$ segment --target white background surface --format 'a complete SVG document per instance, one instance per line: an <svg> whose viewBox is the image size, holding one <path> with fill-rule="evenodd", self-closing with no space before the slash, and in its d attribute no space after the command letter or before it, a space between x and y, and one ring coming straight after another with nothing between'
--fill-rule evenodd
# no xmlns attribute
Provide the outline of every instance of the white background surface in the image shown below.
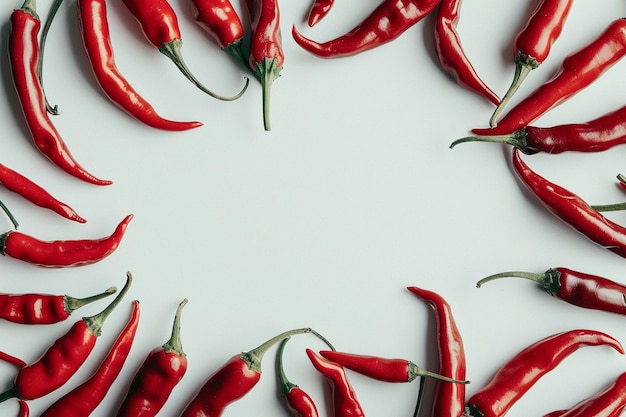
<svg viewBox="0 0 626 417"><path fill-rule="evenodd" d="M166 58L148 45L139 28L121 2L109 2L109 19L118 68L165 118L203 121L204 127L183 133L156 132L122 113L105 98L94 81L79 38L74 1L68 0L60 9L49 36L45 58L45 86L50 99L64 112L53 120L76 159L94 175L115 181L110 187L98 187L75 180L48 162L31 144L12 85L7 55L8 17L19 1L6 2L0 11L2 163L36 181L87 219L87 224L72 223L1 188L0 197L19 219L21 231L45 240L95 238L108 235L127 213L135 215L117 252L99 263L81 268L49 270L2 257L1 289L8 293L41 292L85 297L113 285L122 286L128 270L136 278L127 299L109 319L89 361L64 388L31 404L32 415L39 415L49 404L90 375L126 321L131 299L141 300L142 317L135 344L123 373L93 416L112 415L137 367L150 350L168 339L175 308L182 298L190 299L181 317L183 342L190 368L160 415L176 416L203 381L232 355L253 348L274 335L290 328L311 326L329 338L339 350L409 359L426 368L437 370L432 310L404 288L414 284L440 293L451 305L464 339L468 365L468 397L486 383L499 366L524 347L548 335L577 328L601 329L625 343L624 317L578 308L547 296L532 282L510 279L476 289L474 283L485 275L510 270L541 272L560 265L624 282L624 259L596 246L549 214L517 181L509 165L510 148L491 144L463 144L451 151L447 145L473 128L486 126L494 106L459 86L439 69L432 49L433 16L425 19L392 43L353 57L325 61L303 51L290 37L293 23L307 36L322 41L347 32L375 8L378 0L338 1L327 18L312 29L304 25L310 2L281 2L283 43L286 59L281 78L273 84L271 103L272 132L262 131L260 86L254 79L242 99L228 103L215 100L195 89ZM499 94L504 94L513 74L511 43L536 3L478 0L464 3L459 29L466 51L484 80ZM544 378L510 410L510 416L537 415L568 407L602 389L626 369L626 359L607 347L582 348ZM619 147L600 154L535 155L523 157L534 170L597 204L624 200L614 176L626 170L626 151ZM622 2L581 0L574 4L562 34L547 61L529 76L517 95L516 102L552 75L564 57L594 39L610 22L626 13ZM225 95L239 90L244 72L192 21L189 1L171 0L179 15L187 64L206 85ZM621 61L593 85L534 123L542 126L590 120L622 106L626 88ZM1 349L32 362L79 317L99 312L106 300L77 311L66 323L34 327L0 323ZM350 372L351 380L367 416L411 415L418 384L385 385ZM298 336L287 346L287 375L315 398L322 415L326 415L323 385L304 354L303 347L324 348L313 336ZM287 415L275 392L272 351L265 356L263 379L251 393L225 410L227 415ZM16 369L1 365L1 386L10 388ZM16 415L17 401L1 403L2 415ZM428 383L421 416L428 415L432 382ZM39 10L44 18L50 2L39 0ZM624 213L610 214L616 222L626 224Z"/></svg>

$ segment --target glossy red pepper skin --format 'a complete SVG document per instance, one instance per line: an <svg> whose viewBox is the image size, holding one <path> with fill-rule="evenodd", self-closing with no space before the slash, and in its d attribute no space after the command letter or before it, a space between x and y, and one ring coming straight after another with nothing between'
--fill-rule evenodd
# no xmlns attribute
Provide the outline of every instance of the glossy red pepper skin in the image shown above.
<svg viewBox="0 0 626 417"><path fill-rule="evenodd" d="M309 11L307 21L309 27L313 27L320 21L329 13L332 8L334 4L334 0L314 0Z"/></svg>
<svg viewBox="0 0 626 417"><path fill-rule="evenodd" d="M626 54L626 19L621 18L612 22L600 36L583 48L565 58L554 77L539 87L505 114L495 127L473 129L472 132L477 135L499 135L510 134L530 124L549 110L565 101L592 83L617 62Z"/></svg>
<svg viewBox="0 0 626 417"><path fill-rule="evenodd" d="M116 228L110 236L99 239L55 241L43 241L17 231L10 231L0 235L0 253L38 266L55 268L81 266L96 263L113 253L119 246L128 225L134 215L128 215Z"/></svg>
<svg viewBox="0 0 626 417"><path fill-rule="evenodd" d="M29 417L30 413L30 409L29 406L27 402L22 400L19 400L20 409L20 413L19 416L22 417Z"/></svg>
<svg viewBox="0 0 626 417"><path fill-rule="evenodd" d="M287 338L280 343L277 353L276 360L276 365L280 389L280 393L285 402L287 408L294 417L319 417L319 413L313 399L303 390L297 385L293 383L288 379L284 370L283 361L283 354L285 346L289 339Z"/></svg>
<svg viewBox="0 0 626 417"><path fill-rule="evenodd" d="M604 333L592 330L578 329L553 335L534 343L521 351L500 368L488 383L467 400L467 411L469 416L479 417L501 417L544 375L555 368L567 357L581 347L588 346L610 346L623 355L624 351L620 343L612 337Z"/></svg>
<svg viewBox="0 0 626 417"><path fill-rule="evenodd" d="M18 368L22 368L28 364L24 361L12 355L8 354L5 352L0 351L0 360L11 364L18 367Z"/></svg>
<svg viewBox="0 0 626 417"><path fill-rule="evenodd" d="M492 103L496 105L500 104L500 99L496 93L481 79L476 70L463 49L461 40L459 34L456 29L460 16L460 12L462 0L442 0L437 11L437 16L434 34L435 50L442 69L452 76L458 84L484 97Z"/></svg>
<svg viewBox="0 0 626 417"><path fill-rule="evenodd" d="M106 4L104 0L78 0L77 4L80 30L85 50L93 72L98 83L109 99L128 114L147 125L159 129L169 131L182 131L202 126L201 122L182 122L167 120L158 115L152 105L145 100L130 84L117 68L111 43L108 22Z"/></svg>
<svg viewBox="0 0 626 417"><path fill-rule="evenodd" d="M363 355L327 350L323 350L318 353L323 357L344 367L366 376L380 381L394 383L403 383L412 381L419 375L410 371L411 365L415 366L410 361L405 359L385 358L377 356Z"/></svg>
<svg viewBox="0 0 626 417"><path fill-rule="evenodd" d="M38 77L37 69L40 59L40 51L37 37L41 27L41 23L35 10L31 8L31 1L27 0L21 9L16 9L11 15L11 29L9 39L10 62L14 85L25 120L35 145L50 161L70 175L89 183L97 185L111 185L112 181L99 179L85 170L75 159L71 154L65 142L47 114L43 89Z"/></svg>
<svg viewBox="0 0 626 417"><path fill-rule="evenodd" d="M558 414L559 417L588 417L592 416L615 417L620 417L626 408L626 373L622 373L609 385L593 396L580 402L570 409ZM553 414L549 417L555 417Z"/></svg>

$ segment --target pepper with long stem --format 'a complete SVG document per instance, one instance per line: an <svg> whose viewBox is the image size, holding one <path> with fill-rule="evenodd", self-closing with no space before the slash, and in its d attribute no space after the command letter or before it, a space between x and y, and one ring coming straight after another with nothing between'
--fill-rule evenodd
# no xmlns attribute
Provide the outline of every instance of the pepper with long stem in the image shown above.
<svg viewBox="0 0 626 417"><path fill-rule="evenodd" d="M284 400L287 408L294 417L318 417L319 413L314 400L303 390L300 387L289 380L285 372L283 362L283 353L289 338L285 338L279 345L276 358L276 364L280 394Z"/></svg>

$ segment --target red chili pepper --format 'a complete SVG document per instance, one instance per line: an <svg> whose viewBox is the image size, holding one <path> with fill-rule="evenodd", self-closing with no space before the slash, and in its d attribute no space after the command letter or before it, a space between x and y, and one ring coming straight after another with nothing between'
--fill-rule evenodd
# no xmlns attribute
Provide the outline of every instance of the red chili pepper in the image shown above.
<svg viewBox="0 0 626 417"><path fill-rule="evenodd" d="M514 60L516 67L512 83L494 112L490 120L490 126L495 126L500 113L504 109L529 73L540 66L548 56L553 44L561 34L563 26L574 0L541 0L532 13L525 27L516 35L513 46Z"/></svg>
<svg viewBox="0 0 626 417"><path fill-rule="evenodd" d="M560 67L552 79L542 85L510 110L498 123L496 127L473 129L472 132L477 135L492 135L509 134L530 124L546 112L565 101L592 83L626 54L626 19L621 18L612 22L600 36L583 48L565 58Z"/></svg>
<svg viewBox="0 0 626 417"><path fill-rule="evenodd" d="M47 114L43 89L39 80L37 71L40 58L40 52L37 38L41 25L39 18L35 9L35 0L26 0L20 9L14 10L11 16L11 29L9 39L9 49L12 74L15 88L26 123L36 146L51 162L72 176L95 185L108 185L113 183L108 180L102 180L87 172L73 157L58 131Z"/></svg>
<svg viewBox="0 0 626 417"><path fill-rule="evenodd" d="M128 224L133 217L132 213L122 220L110 236L95 240L43 241L17 231L8 231L0 236L0 253L35 265L46 267L63 267L80 266L95 263L107 257L117 249L125 233Z"/></svg>
<svg viewBox="0 0 626 417"><path fill-rule="evenodd" d="M18 367L19 368L21 368L27 365L26 362L14 356L7 353L3 352L0 351L0 360L11 364Z"/></svg>
<svg viewBox="0 0 626 417"><path fill-rule="evenodd" d="M0 403L10 398L16 398L24 400L30 400L42 397L54 391L64 385L78 370L86 360L93 349L106 319L129 290L132 280L131 274L128 273L126 283L115 299L103 310L98 314L88 317L84 317L73 325L68 332L55 341L40 358L20 369L15 379L14 386L0 395Z"/></svg>
<svg viewBox="0 0 626 417"><path fill-rule="evenodd" d="M217 94L207 88L195 77L187 66L183 58L181 50L183 42L177 16L170 4L167 0L123 0L123 2L140 24L146 38L162 53L173 61L173 62L186 78L202 91L211 96L220 100L228 101L235 100L242 96L248 86L250 80L246 77L245 84L241 91L234 96L228 97Z"/></svg>
<svg viewBox="0 0 626 417"><path fill-rule="evenodd" d="M29 406L26 401L20 400L19 401L20 408L20 412L19 416L22 417L29 417L30 411Z"/></svg>
<svg viewBox="0 0 626 417"><path fill-rule="evenodd" d="M610 346L620 353L624 353L622 346L616 339L604 333L592 330L572 330L550 336L532 344L517 354L496 372L488 384L482 388L469 398L467 405L468 416L481 417L501 417L544 375L555 368L568 356L579 348L585 346Z"/></svg>
<svg viewBox="0 0 626 417"><path fill-rule="evenodd" d="M284 348L289 339L290 338L284 338L280 344L277 353L277 371L280 387L281 396L282 396L288 409L294 417L318 417L319 415L316 405L312 398L303 390L297 385L291 382L287 377L284 370L283 361L283 356Z"/></svg>
<svg viewBox="0 0 626 417"><path fill-rule="evenodd" d="M153 107L140 95L136 91L119 71L115 63L114 55L110 39L106 5L105 0L77 0L80 29L85 50L97 82L105 93L113 102L130 115L149 126L159 129L171 131L182 131L202 126L201 122L182 122L167 120L158 115Z"/></svg>
<svg viewBox="0 0 626 417"><path fill-rule="evenodd" d="M185 298L179 305L176 313L170 339L163 345L152 350L148 355L136 373L130 385L128 392L117 413L116 417L153 417L162 409L175 387L186 373L187 367L187 357L183 350L180 335L180 316L182 309L188 302Z"/></svg>
<svg viewBox="0 0 626 417"><path fill-rule="evenodd" d="M500 104L500 99L497 94L493 92L479 76L471 62L463 49L459 34L456 29L460 16L460 12L462 0L443 0L439 6L435 27L434 38L436 53L441 66L448 73L461 85L477 93L496 105Z"/></svg>
<svg viewBox="0 0 626 417"><path fill-rule="evenodd" d="M576 404L574 407L559 414L556 412L551 413L550 417L560 416L567 417L586 417L590 416L619 417L623 413L626 408L626 373L622 373L617 377L615 381L593 396Z"/></svg>
<svg viewBox="0 0 626 417"><path fill-rule="evenodd" d="M384 0L379 6L359 24L344 35L323 43L317 42L305 37L296 29L295 24L292 28L292 35L294 39L302 48L315 55L325 58L334 58L350 56L375 48L394 40L429 14L436 7L440 0Z"/></svg>
<svg viewBox="0 0 626 417"><path fill-rule="evenodd" d="M334 0L314 0L314 1L309 11L307 20L309 27L312 27L321 21L330 11L334 4Z"/></svg>
<svg viewBox="0 0 626 417"><path fill-rule="evenodd" d="M129 319L96 371L83 383L60 398L44 411L41 417L88 417L103 400L120 373L126 361L135 338L140 316L140 305L138 301L134 301Z"/></svg>
<svg viewBox="0 0 626 417"><path fill-rule="evenodd" d="M85 298L77 298L64 295L36 294L14 294L0 293L0 318L14 323L25 324L48 324L57 323L66 320L75 310L88 304L106 297L116 292L116 287L110 287L105 292Z"/></svg>

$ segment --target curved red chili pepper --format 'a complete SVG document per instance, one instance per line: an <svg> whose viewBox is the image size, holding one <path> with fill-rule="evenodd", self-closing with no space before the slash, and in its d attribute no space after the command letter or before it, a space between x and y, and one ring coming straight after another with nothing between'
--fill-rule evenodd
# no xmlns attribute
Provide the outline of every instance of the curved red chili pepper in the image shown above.
<svg viewBox="0 0 626 417"><path fill-rule="evenodd" d="M18 367L18 368L22 368L28 364L24 361L14 356L7 353L3 352L0 351L0 360L11 364Z"/></svg>
<svg viewBox="0 0 626 417"><path fill-rule="evenodd" d="M612 22L600 36L583 48L565 58L560 67L552 79L543 84L509 111L498 123L496 127L472 129L473 133L477 135L493 135L508 134L527 126L546 112L565 101L595 81L602 74L623 57L626 53L626 19L621 18Z"/></svg>
<svg viewBox="0 0 626 417"><path fill-rule="evenodd" d="M285 338L281 342L277 351L277 355L276 364L281 396L282 396L288 409L294 417L318 417L319 415L316 405L312 398L303 390L297 385L291 382L287 377L284 370L283 361L283 354L285 346L289 339L290 338Z"/></svg>
<svg viewBox="0 0 626 417"><path fill-rule="evenodd" d="M133 218L132 214L121 221L110 236L95 240L43 241L17 231L8 231L0 236L0 253L22 261L45 267L69 267L86 265L101 261L117 249L125 233L128 224Z"/></svg>
<svg viewBox="0 0 626 417"><path fill-rule="evenodd" d="M28 405L26 401L20 400L19 399L20 411L19 417L29 417L30 413L29 405Z"/></svg>
<svg viewBox="0 0 626 417"><path fill-rule="evenodd" d="M167 401L176 385L180 382L187 369L187 357L183 350L180 335L180 316L182 309L188 302L185 298L179 305L176 313L170 339L163 345L152 350L148 355L136 373L130 385L126 396L117 412L116 417L153 417L160 411Z"/></svg>
<svg viewBox="0 0 626 417"><path fill-rule="evenodd" d="M437 13L437 17L435 25L434 40L435 50L439 61L442 68L455 79L457 83L482 96L497 106L501 102L497 94L493 92L479 76L463 49L459 34L456 29L460 16L460 12L462 0L442 0Z"/></svg>
<svg viewBox="0 0 626 417"><path fill-rule="evenodd" d="M586 346L610 346L623 355L624 351L620 343L612 337L604 333L592 330L581 329L568 331L547 337L523 349L497 371L488 384L471 396L467 402L468 415L475 417L501 417L544 375L555 368L568 356L581 347Z"/></svg>
<svg viewBox="0 0 626 417"><path fill-rule="evenodd" d="M135 338L140 316L140 303L135 300L132 304L131 316L111 347L107 355L93 374L83 383L60 398L42 413L40 417L88 417L104 399L112 385L119 375L126 361Z"/></svg>
<svg viewBox="0 0 626 417"><path fill-rule="evenodd" d="M593 396L580 402L570 409L556 415L566 417L586 417L590 416L619 417L623 413L626 408L626 373L622 373L609 385ZM552 412L549 417L555 417L556 412Z"/></svg>
<svg viewBox="0 0 626 417"><path fill-rule="evenodd" d="M20 9L15 9L11 15L11 29L9 39L9 48L11 68L15 89L31 136L37 148L54 164L72 176L95 185L111 185L112 181L99 179L85 170L73 157L58 131L47 114L43 89L39 80L37 70L40 58L40 52L37 38L41 24L35 9L35 0L26 0Z"/></svg>
<svg viewBox="0 0 626 417"><path fill-rule="evenodd" d="M158 115L152 106L140 95L136 91L119 71L115 63L114 55L110 39L106 5L105 0L77 0L80 29L85 50L93 72L98 83L104 92L111 100L128 114L149 126L159 129L171 131L182 131L202 126L201 122L182 122L167 120Z"/></svg>
<svg viewBox="0 0 626 417"><path fill-rule="evenodd" d="M330 11L334 4L334 0L314 0L314 1L309 11L307 21L309 27L313 27L327 15Z"/></svg>

